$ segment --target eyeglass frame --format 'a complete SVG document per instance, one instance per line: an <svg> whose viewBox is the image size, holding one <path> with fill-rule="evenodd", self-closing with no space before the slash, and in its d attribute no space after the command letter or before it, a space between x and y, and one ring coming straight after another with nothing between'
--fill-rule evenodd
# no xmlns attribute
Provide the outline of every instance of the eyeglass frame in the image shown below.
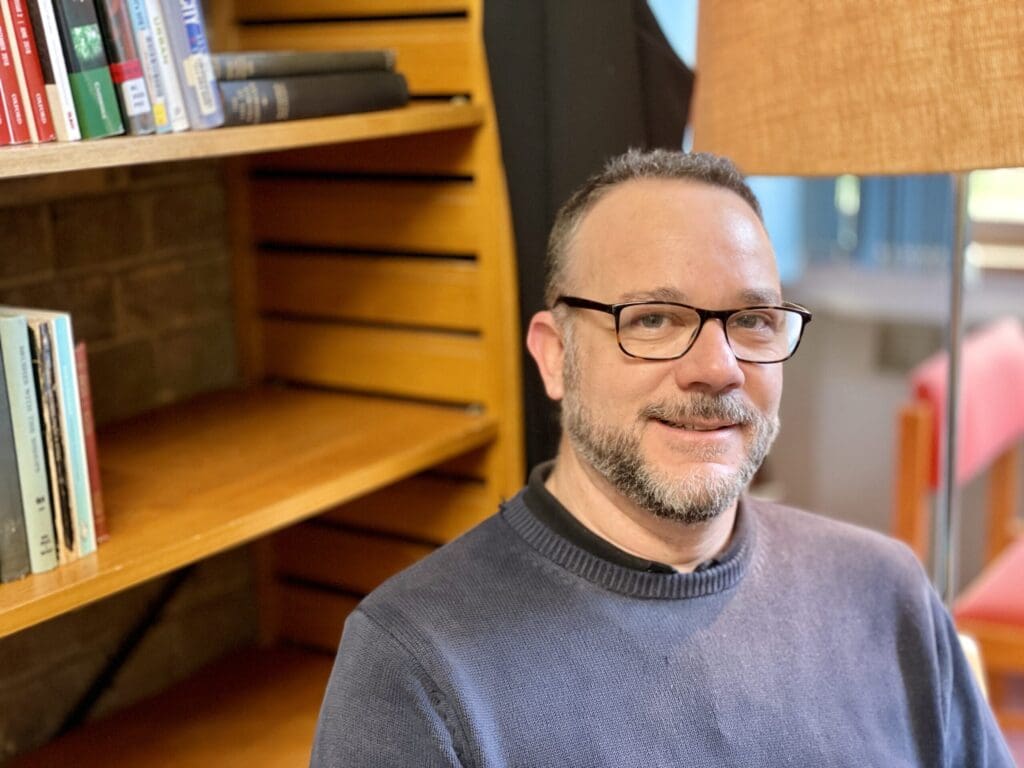
<svg viewBox="0 0 1024 768"><path fill-rule="evenodd" d="M811 311L800 305L790 302L784 302L780 305L757 305L725 310L710 310L678 302L658 300L643 300L609 304L570 295L559 295L553 305L563 304L569 307L596 310L614 316L617 345L624 354L635 359L651 361L666 361L680 359L691 350L708 319L717 319L721 321L725 337L730 350L737 361L758 364L775 364L784 362L793 357L800 345L804 331L813 318ZM682 352L672 357L647 357L629 352L623 345L620 335L620 316L626 308L639 305L665 305L685 308L694 311L698 316L700 322L690 341ZM786 357L777 360L767 361L746 360L737 354L729 338L727 322L730 317L741 312L758 310L759 309L787 310L796 314L802 318L800 330L793 348Z"/></svg>

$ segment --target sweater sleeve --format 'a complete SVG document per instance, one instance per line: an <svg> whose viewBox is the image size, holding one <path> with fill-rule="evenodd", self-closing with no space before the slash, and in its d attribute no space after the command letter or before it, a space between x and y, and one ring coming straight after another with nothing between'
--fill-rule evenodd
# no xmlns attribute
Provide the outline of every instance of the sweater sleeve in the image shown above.
<svg viewBox="0 0 1024 768"><path fill-rule="evenodd" d="M931 590L931 605L937 636L939 664L943 679L942 706L946 750L944 764L950 768L969 766L980 768L1014 768L1014 762L989 706L983 697L962 648L952 619L935 592Z"/></svg>
<svg viewBox="0 0 1024 768"><path fill-rule="evenodd" d="M451 717L443 697L418 663L398 641L358 608L348 618L320 712L311 759L311 768L339 768L351 766L361 768L401 768L405 766L428 768L462 768L450 727Z"/></svg>

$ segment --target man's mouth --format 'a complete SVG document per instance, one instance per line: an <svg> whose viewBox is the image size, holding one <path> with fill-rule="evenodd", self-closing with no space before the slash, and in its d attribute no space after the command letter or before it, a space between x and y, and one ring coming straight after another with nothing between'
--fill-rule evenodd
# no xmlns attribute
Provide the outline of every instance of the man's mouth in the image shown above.
<svg viewBox="0 0 1024 768"><path fill-rule="evenodd" d="M665 425L676 429L680 429L685 431L704 432L710 432L727 429L737 426L734 422L724 423L707 423L685 422L676 422L664 419L657 418L656 420Z"/></svg>

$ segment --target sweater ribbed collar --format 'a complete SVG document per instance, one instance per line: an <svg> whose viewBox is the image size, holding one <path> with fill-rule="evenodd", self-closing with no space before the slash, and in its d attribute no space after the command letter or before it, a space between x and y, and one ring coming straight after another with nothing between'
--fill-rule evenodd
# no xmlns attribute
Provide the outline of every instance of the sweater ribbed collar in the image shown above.
<svg viewBox="0 0 1024 768"><path fill-rule="evenodd" d="M751 561L756 543L756 521L751 502L745 497L741 497L730 544L714 565L700 571L686 573L678 572L666 573L641 571L611 562L583 549L551 529L530 510L522 491L502 506L501 516L519 536L542 556L582 578L616 593L648 599L673 599L694 598L715 594L734 587L743 577Z"/></svg>

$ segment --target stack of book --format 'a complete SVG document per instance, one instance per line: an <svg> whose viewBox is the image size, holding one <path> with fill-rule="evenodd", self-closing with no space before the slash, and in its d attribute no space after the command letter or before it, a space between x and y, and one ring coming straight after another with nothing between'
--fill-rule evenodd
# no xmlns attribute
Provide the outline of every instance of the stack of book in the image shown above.
<svg viewBox="0 0 1024 768"><path fill-rule="evenodd" d="M212 69L199 0L0 0L0 144L97 138L125 133L146 134L217 127L225 120Z"/></svg>
<svg viewBox="0 0 1024 768"><path fill-rule="evenodd" d="M50 569L92 553L107 534L100 487L96 444L84 344L75 345L70 316L65 313L0 306L0 581L5 582Z"/></svg>
<svg viewBox="0 0 1024 768"><path fill-rule="evenodd" d="M395 54L389 50L360 50L356 51L256 51L212 54L212 63L225 110L225 125L240 125L353 113L400 107L408 102L408 90L405 78L394 70Z"/></svg>

